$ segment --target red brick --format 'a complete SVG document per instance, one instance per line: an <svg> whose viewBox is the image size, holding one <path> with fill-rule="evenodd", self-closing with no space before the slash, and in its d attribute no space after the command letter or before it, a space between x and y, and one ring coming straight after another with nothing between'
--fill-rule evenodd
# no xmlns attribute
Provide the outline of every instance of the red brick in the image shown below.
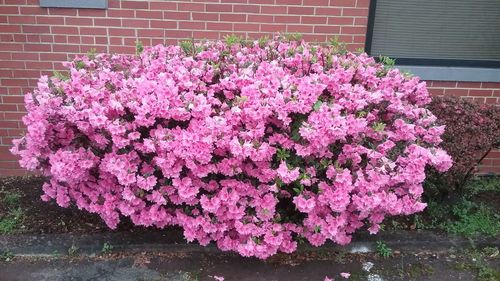
<svg viewBox="0 0 500 281"><path fill-rule="evenodd" d="M78 34L78 28L76 27L58 26L52 26L51 28L52 34L67 34L69 35Z"/></svg>
<svg viewBox="0 0 500 281"><path fill-rule="evenodd" d="M201 3L178 3L177 6L179 11L187 11L191 12L196 11L205 11L205 4Z"/></svg>
<svg viewBox="0 0 500 281"><path fill-rule="evenodd" d="M167 12L163 12L163 17L164 19L181 20L190 20L190 13L188 12L181 12L165 11Z"/></svg>
<svg viewBox="0 0 500 281"><path fill-rule="evenodd" d="M161 20L150 21L151 28L159 28L166 29L164 28L172 29L176 29L177 27L177 21L170 21L166 20L160 21Z"/></svg>
<svg viewBox="0 0 500 281"><path fill-rule="evenodd" d="M207 30L233 30L233 24L231 23L211 22L207 22Z"/></svg>
<svg viewBox="0 0 500 281"><path fill-rule="evenodd" d="M95 26L110 26L117 27L121 26L121 19L100 18L94 18L93 21Z"/></svg>
<svg viewBox="0 0 500 281"><path fill-rule="evenodd" d="M1 14L6 15L12 15L19 14L19 8L16 6L2 6L1 9Z"/></svg>
<svg viewBox="0 0 500 281"><path fill-rule="evenodd" d="M70 17L66 17L65 20L65 24L68 25L79 25L88 26L93 24L93 22L92 18L84 18L80 17L76 18Z"/></svg>
<svg viewBox="0 0 500 281"><path fill-rule="evenodd" d="M209 12L232 12L232 10L233 6L228 4L206 4L206 11Z"/></svg>
<svg viewBox="0 0 500 281"><path fill-rule="evenodd" d="M274 1L275 0L248 0L248 4L275 4Z"/></svg>
<svg viewBox="0 0 500 281"><path fill-rule="evenodd" d="M109 28L109 35L112 36L135 36L135 30L133 29L114 28L113 28Z"/></svg>
<svg viewBox="0 0 500 281"><path fill-rule="evenodd" d="M47 44L25 44L24 47L24 51L36 51L49 52L52 50L51 45Z"/></svg>
<svg viewBox="0 0 500 281"><path fill-rule="evenodd" d="M24 97L22 96L2 96L1 99L3 104L17 104L24 103ZM2 81L2 85L6 85L4 84L3 83L3 79ZM0 128L2 127L1 125Z"/></svg>
<svg viewBox="0 0 500 281"><path fill-rule="evenodd" d="M308 33L312 33L313 31L313 26L309 25L287 25L287 29L286 31L290 33L303 33L301 34Z"/></svg>
<svg viewBox="0 0 500 281"><path fill-rule="evenodd" d="M220 39L218 31L193 31L193 38L208 39Z"/></svg>
<svg viewBox="0 0 500 281"><path fill-rule="evenodd" d="M444 89L440 88L428 88L428 90L430 94L435 96L439 96L444 94Z"/></svg>
<svg viewBox="0 0 500 281"><path fill-rule="evenodd" d="M95 44L95 41L93 36L80 36L79 39L80 39L80 43L83 44Z"/></svg>
<svg viewBox="0 0 500 281"><path fill-rule="evenodd" d="M313 15L314 13L314 8L310 7L295 7L291 6L293 7L288 7L288 14L308 15Z"/></svg>
<svg viewBox="0 0 500 281"><path fill-rule="evenodd" d="M286 25L282 24L261 24L261 26L260 30L263 32L282 32L286 31Z"/></svg>
<svg viewBox="0 0 500 281"><path fill-rule="evenodd" d="M23 25L22 27L22 31L25 33L34 33L38 34L43 33L48 33L50 32L50 28L49 26L41 25Z"/></svg>
<svg viewBox="0 0 500 281"><path fill-rule="evenodd" d="M340 27L338 26L315 26L314 28L314 32L317 33L338 34L340 33Z"/></svg>
<svg viewBox="0 0 500 281"><path fill-rule="evenodd" d="M274 16L274 22L277 23L300 23L300 16Z"/></svg>
<svg viewBox="0 0 500 281"><path fill-rule="evenodd" d="M17 111L17 106L14 104L0 104L0 112L15 111Z"/></svg>
<svg viewBox="0 0 500 281"><path fill-rule="evenodd" d="M259 24L243 23L235 23L234 26L234 30L243 31L259 31Z"/></svg>
<svg viewBox="0 0 500 281"><path fill-rule="evenodd" d="M193 37L193 33L192 31L180 30L167 30L165 33L165 38L186 39L192 38Z"/></svg>
<svg viewBox="0 0 500 281"><path fill-rule="evenodd" d="M164 37L164 30L156 29L139 29L137 32L139 37Z"/></svg>
<svg viewBox="0 0 500 281"><path fill-rule="evenodd" d="M106 10L96 9L78 9L78 16L83 17L90 17L94 18L101 17L106 17Z"/></svg>
<svg viewBox="0 0 500 281"><path fill-rule="evenodd" d="M107 35L107 31L106 28L88 27L80 27L80 34L83 35L94 35L92 36L99 35Z"/></svg>
<svg viewBox="0 0 500 281"><path fill-rule="evenodd" d="M356 0L356 7L363 8L369 8L370 2L370 0Z"/></svg>
<svg viewBox="0 0 500 281"><path fill-rule="evenodd" d="M302 16L301 19L301 23L304 24L326 24L327 22L327 17L321 16Z"/></svg>
<svg viewBox="0 0 500 281"><path fill-rule="evenodd" d="M164 2L150 2L150 9L153 10L176 10L177 8L177 3L162 1Z"/></svg>
<svg viewBox="0 0 500 281"><path fill-rule="evenodd" d="M463 96L467 96L469 91L468 89L449 88L448 88L445 88L444 90L444 94L446 95L450 95L458 97Z"/></svg>
<svg viewBox="0 0 500 281"><path fill-rule="evenodd" d="M147 20L126 19L122 19L122 26L125 27L144 28L149 28L149 21Z"/></svg>
<svg viewBox="0 0 500 281"><path fill-rule="evenodd" d="M27 69L51 69L53 68L53 64L52 62L34 61L27 61L25 64Z"/></svg>
<svg viewBox="0 0 500 281"><path fill-rule="evenodd" d="M76 16L77 14L77 9L58 8L57 8L48 8L48 11L50 15L54 15L71 16ZM81 9L80 10L81 12Z"/></svg>
<svg viewBox="0 0 500 281"><path fill-rule="evenodd" d="M20 14L31 15L47 15L48 13L47 9L38 7L28 7L30 6L25 7L21 6L20 9ZM2 11L3 13L3 9L2 7Z"/></svg>
<svg viewBox="0 0 500 281"><path fill-rule="evenodd" d="M178 23L179 27L177 28L182 29L194 29L196 30L205 29L205 22L201 22L185 21L181 21Z"/></svg>
<svg viewBox="0 0 500 281"><path fill-rule="evenodd" d="M68 58L66 54L54 53L40 53L39 56L41 61L55 61L59 62L60 61L64 61L68 59Z"/></svg>
<svg viewBox="0 0 500 281"><path fill-rule="evenodd" d="M302 0L276 0L276 5L302 5Z"/></svg>
<svg viewBox="0 0 500 281"><path fill-rule="evenodd" d="M344 34L366 34L366 29L365 27L353 26L342 26L341 29L341 33Z"/></svg>
<svg viewBox="0 0 500 281"><path fill-rule="evenodd" d="M493 90L483 89L473 89L469 90L469 96L480 96L484 97L493 96Z"/></svg>
<svg viewBox="0 0 500 281"><path fill-rule="evenodd" d="M162 19L163 17L163 12L161 11L146 11L138 10L134 12L137 18L156 19Z"/></svg>
<svg viewBox="0 0 500 281"><path fill-rule="evenodd" d="M250 14L248 17L247 21L249 22L268 23L273 22L273 16L267 15L255 15Z"/></svg>
<svg viewBox="0 0 500 281"><path fill-rule="evenodd" d="M451 81L430 81L433 88L434 87L438 87L453 88L457 87L457 82Z"/></svg>
<svg viewBox="0 0 500 281"><path fill-rule="evenodd" d="M332 6L349 7L355 7L356 5L356 1L358 0L330 0L330 4L328 5Z"/></svg>
<svg viewBox="0 0 500 281"><path fill-rule="evenodd" d="M303 0L303 5L306 6L328 6L329 4L329 0Z"/></svg>
<svg viewBox="0 0 500 281"><path fill-rule="evenodd" d="M241 14L221 14L219 15L220 21L235 22L246 22L246 17L247 15ZM248 15L248 17L267 17L268 21L270 18L270 22L272 22L273 18L272 16L268 16L252 15ZM255 21L250 21L253 22Z"/></svg>
<svg viewBox="0 0 500 281"><path fill-rule="evenodd" d="M481 88L485 88L498 89L500 88L500 82L482 82L481 84Z"/></svg>
<svg viewBox="0 0 500 281"><path fill-rule="evenodd" d="M354 18L350 17L329 17L328 20L328 24L333 25L351 25L353 24Z"/></svg>
<svg viewBox="0 0 500 281"><path fill-rule="evenodd" d="M316 15L336 16L340 16L342 13L342 9L340 8L316 8Z"/></svg>
<svg viewBox="0 0 500 281"><path fill-rule="evenodd" d="M234 12L247 13L259 13L260 11L260 6L258 5L234 5L234 9L233 7Z"/></svg>
<svg viewBox="0 0 500 281"><path fill-rule="evenodd" d="M356 8L343 8L342 11L342 15L345 16L368 16L368 9Z"/></svg>
<svg viewBox="0 0 500 281"><path fill-rule="evenodd" d="M287 11L287 7L285 6L261 6L260 8L261 10L261 14L286 14Z"/></svg>
<svg viewBox="0 0 500 281"><path fill-rule="evenodd" d="M44 16L37 16L36 19L36 23L39 24L59 25L65 24L64 23L64 18L62 17Z"/></svg>
<svg viewBox="0 0 500 281"><path fill-rule="evenodd" d="M53 47L53 51L56 52L65 52L80 53L80 49L78 45L64 45L60 44L62 45L54 45Z"/></svg>
<svg viewBox="0 0 500 281"><path fill-rule="evenodd" d="M219 19L219 14L215 13L192 13L192 19L194 20L211 21L218 21Z"/></svg>
<svg viewBox="0 0 500 281"><path fill-rule="evenodd" d="M224 3L237 3L241 4L242 3L247 3L247 0L222 0L219 2Z"/></svg>
<svg viewBox="0 0 500 281"><path fill-rule="evenodd" d="M108 13L108 17L112 17L127 18L133 18L135 14L134 10L120 10L110 9L106 12Z"/></svg>
<svg viewBox="0 0 500 281"><path fill-rule="evenodd" d="M8 16L8 22L11 24L35 24L36 22L36 17L34 16L28 16L24 15L22 16Z"/></svg>
<svg viewBox="0 0 500 281"><path fill-rule="evenodd" d="M126 9L147 9L149 8L149 4L148 1L122 1L121 4L121 8Z"/></svg>
<svg viewBox="0 0 500 281"><path fill-rule="evenodd" d="M97 44L104 45L108 44L108 37L96 37L95 39L95 43Z"/></svg>

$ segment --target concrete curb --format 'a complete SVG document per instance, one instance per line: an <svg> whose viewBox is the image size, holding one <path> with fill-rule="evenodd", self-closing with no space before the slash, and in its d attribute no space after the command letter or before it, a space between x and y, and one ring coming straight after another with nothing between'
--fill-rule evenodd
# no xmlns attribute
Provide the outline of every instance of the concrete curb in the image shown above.
<svg viewBox="0 0 500 281"><path fill-rule="evenodd" d="M112 232L80 235L72 234L11 235L0 236L0 252L8 251L16 256L33 257L46 257L68 255L68 250L72 247L76 255L90 256L101 253L104 243L110 243L113 247L113 252L163 252L184 254L207 253L217 254L222 252L213 244L204 247L194 243L187 243L180 238L180 232L165 230L138 233L130 232ZM472 240L461 237L445 235L426 231L396 231L394 232L382 232L376 235L357 235L349 245L343 246L330 243L320 247L313 247L309 245L301 245L297 251L301 252L314 251L340 251L354 253L375 252L377 241L384 241L390 248L406 253L428 251L444 251L454 248L475 247L493 246L500 247L500 237L487 238L483 237Z"/></svg>

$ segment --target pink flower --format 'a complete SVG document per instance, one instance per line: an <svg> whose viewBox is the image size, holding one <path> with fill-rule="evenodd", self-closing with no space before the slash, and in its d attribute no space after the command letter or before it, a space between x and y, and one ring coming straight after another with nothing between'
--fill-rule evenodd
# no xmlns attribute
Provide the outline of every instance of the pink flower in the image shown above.
<svg viewBox="0 0 500 281"><path fill-rule="evenodd" d="M341 274L340 272L341 277L346 278L344 279L348 279L349 278L351 274L346 272L342 272Z"/></svg>
<svg viewBox="0 0 500 281"><path fill-rule="evenodd" d="M69 79L41 77L36 88L25 96L26 115L23 119L27 134L13 142L12 153L18 156L22 167L39 172L49 179L43 186L42 201L55 200L62 208L74 204L79 208L99 215L110 228L115 228L126 216L136 225L159 227L175 226L183 229L185 238L203 245L213 243L223 250L263 259L280 252L290 253L296 250L299 238L317 246L329 241L344 245L350 242L354 233L367 225L369 232L376 233L385 216L408 215L423 210L425 204L421 202L426 171L431 167L444 172L452 165L452 159L439 146L444 129L426 106L431 99L424 83L415 77L409 78L396 69L387 70L366 54L338 54L330 47L277 38L265 43L227 45L223 41L195 43L195 54L176 45L147 47L140 55L98 54L94 57L79 56L64 65L70 75Z"/></svg>
<svg viewBox="0 0 500 281"><path fill-rule="evenodd" d="M283 161L282 161L279 166L277 170L277 172L282 181L286 184L288 184L298 179L299 175L300 175L299 168L295 168L291 170L288 169L287 164Z"/></svg>

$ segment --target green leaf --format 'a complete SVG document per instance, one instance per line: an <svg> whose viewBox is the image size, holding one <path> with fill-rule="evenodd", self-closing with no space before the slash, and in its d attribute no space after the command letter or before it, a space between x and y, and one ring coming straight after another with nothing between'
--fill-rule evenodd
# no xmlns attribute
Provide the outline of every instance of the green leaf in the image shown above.
<svg viewBox="0 0 500 281"><path fill-rule="evenodd" d="M385 124L381 122L378 122L376 123L372 126L373 130L377 131L375 132L380 132L384 130L386 125L387 124Z"/></svg>
<svg viewBox="0 0 500 281"><path fill-rule="evenodd" d="M140 55L143 52L144 48L142 42L138 40L137 42L136 40L136 55Z"/></svg>
<svg viewBox="0 0 500 281"><path fill-rule="evenodd" d="M318 100L318 102L317 100L313 106L313 109L314 111L318 111L323 103L322 101Z"/></svg>

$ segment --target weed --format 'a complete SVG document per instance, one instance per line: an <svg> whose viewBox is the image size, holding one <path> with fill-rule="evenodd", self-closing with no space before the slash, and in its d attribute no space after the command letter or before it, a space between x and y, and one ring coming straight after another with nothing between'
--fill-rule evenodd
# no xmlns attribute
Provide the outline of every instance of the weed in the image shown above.
<svg viewBox="0 0 500 281"><path fill-rule="evenodd" d="M1 190L0 193L4 194L3 195L2 201L10 208L15 207L20 203L21 194L11 191L9 191Z"/></svg>
<svg viewBox="0 0 500 281"><path fill-rule="evenodd" d="M464 199L459 203L452 207L452 213L457 219L453 221L449 219L443 226L446 231L456 234L460 234L469 237L479 234L494 236L500 234L500 214L496 212L484 204L478 204Z"/></svg>
<svg viewBox="0 0 500 281"><path fill-rule="evenodd" d="M68 254L69 256L73 256L76 255L80 248L75 245L72 245L68 250Z"/></svg>
<svg viewBox="0 0 500 281"><path fill-rule="evenodd" d="M338 36L336 36L331 38L330 37L329 43L332 47L333 52L336 53L340 54L344 54L348 51L347 50L346 44L340 41Z"/></svg>
<svg viewBox="0 0 500 281"><path fill-rule="evenodd" d="M224 39L229 48L233 46L233 45L240 44L242 43L243 39L242 37L234 34L230 34L232 35L228 35L224 36Z"/></svg>
<svg viewBox="0 0 500 281"><path fill-rule="evenodd" d="M486 247L481 250L474 249L465 252L464 255L470 258L470 262L460 262L455 265L455 269L462 270L470 271L476 274L476 281L496 281L500 280L500 270L496 269L492 267L488 264L488 260L492 259L497 258L499 251L497 247Z"/></svg>
<svg viewBox="0 0 500 281"><path fill-rule="evenodd" d="M13 261L11 260L14 258L14 254L9 250L5 250L7 251L2 252L0 256L0 260L7 262Z"/></svg>
<svg viewBox="0 0 500 281"><path fill-rule="evenodd" d="M105 253L109 253L110 252L114 249L113 244L112 246L109 242L105 242L103 245L101 252L105 254Z"/></svg>
<svg viewBox="0 0 500 281"><path fill-rule="evenodd" d="M136 51L136 55L140 55L144 50L144 47L142 42L138 40L135 43Z"/></svg>
<svg viewBox="0 0 500 281"><path fill-rule="evenodd" d="M180 276L180 280L185 281L198 281L200 278L200 272L183 272L181 271L179 272Z"/></svg>
<svg viewBox="0 0 500 281"><path fill-rule="evenodd" d="M12 209L7 212L7 214L0 218L0 234L12 234L22 222L24 219L24 214L22 209L20 208L15 208L17 209Z"/></svg>
<svg viewBox="0 0 500 281"><path fill-rule="evenodd" d="M385 243L381 241L377 241L376 246L376 250L378 255L382 257L387 258L393 255L392 250L392 249L388 247Z"/></svg>

